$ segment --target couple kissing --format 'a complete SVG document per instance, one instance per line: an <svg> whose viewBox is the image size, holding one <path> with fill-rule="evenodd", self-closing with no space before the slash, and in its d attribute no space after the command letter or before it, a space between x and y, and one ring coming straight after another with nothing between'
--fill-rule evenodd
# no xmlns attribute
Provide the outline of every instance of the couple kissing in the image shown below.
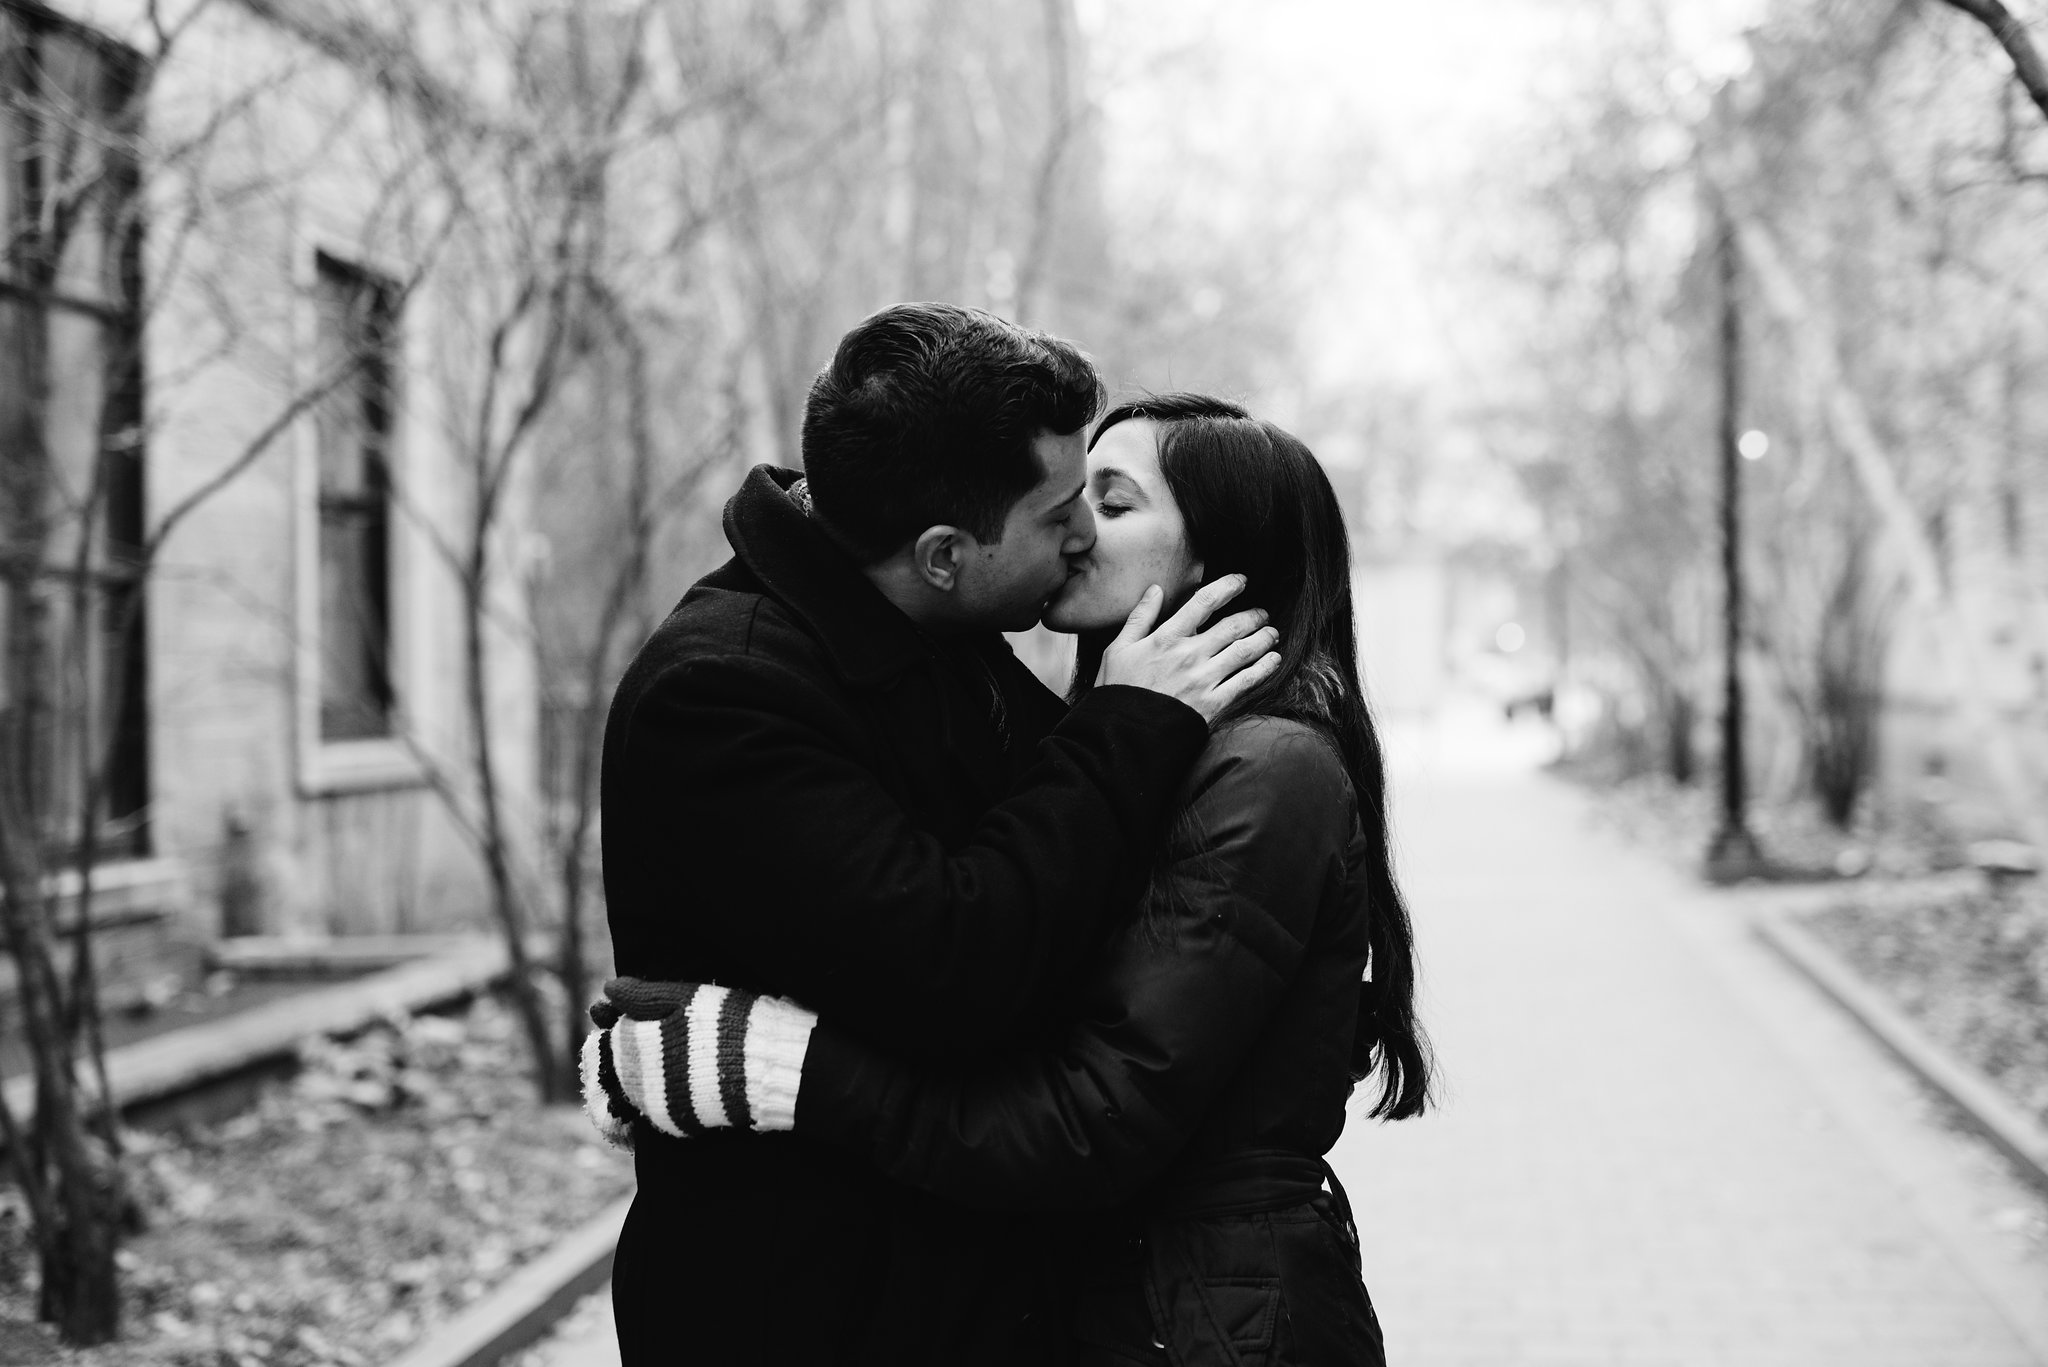
<svg viewBox="0 0 2048 1367"><path fill-rule="evenodd" d="M882 310L849 332L807 396L799 473L757 466L725 508L731 560L694 585L634 659L613 699L602 758L604 874L616 967L584 1051L585 1098L599 1127L634 1151L638 1189L614 1262L613 1300L624 1364L1382 1364L1381 1330L1360 1272L1359 1226L1326 1160L1361 1082L1373 1118L1406 1119L1428 1105L1432 1062L1415 1014L1412 930L1389 860L1381 749L1359 680L1345 519L1327 477L1299 439L1221 399L1170 393L1105 408L1102 381L1073 345L967 308L915 303ZM1079 642L1066 697L1040 684L1000 635L1041 622Z"/></svg>

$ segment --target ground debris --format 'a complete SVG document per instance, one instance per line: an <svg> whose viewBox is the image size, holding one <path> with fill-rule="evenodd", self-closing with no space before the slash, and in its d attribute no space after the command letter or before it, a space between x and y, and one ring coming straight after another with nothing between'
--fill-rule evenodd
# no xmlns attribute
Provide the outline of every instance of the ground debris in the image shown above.
<svg viewBox="0 0 2048 1367"><path fill-rule="evenodd" d="M1936 1040L1979 1071L2040 1124L2048 1125L2048 898L2030 884L2008 892L1950 890L1918 898L1864 899L1847 894L1838 904L1801 919L1804 926L1922 1026Z"/></svg>
<svg viewBox="0 0 2048 1367"><path fill-rule="evenodd" d="M1967 847L1934 795L1916 793L1884 807L1866 803L1846 831L1833 825L1810 798L1752 801L1747 812L1748 824L1771 864L1793 876L1896 879L1918 878L1967 865ZM1580 784L1591 796L1595 818L1637 844L1645 845L1688 872L1697 874L1720 820L1720 799L1713 781L1679 784L1658 773L1613 780L1566 765L1556 769L1560 776Z"/></svg>
<svg viewBox="0 0 2048 1367"><path fill-rule="evenodd" d="M0 1186L0 1361L90 1367L353 1367L391 1357L629 1190L630 1159L606 1147L576 1107L540 1107L515 1024L496 1000L484 999L456 1018L429 1016L387 1022L350 1041L309 1044L297 1076L266 1089L252 1109L220 1124L176 1134L131 1133L129 1169L148 1227L122 1249L124 1339L92 1350L63 1350L34 1318L34 1260L16 1193Z"/></svg>

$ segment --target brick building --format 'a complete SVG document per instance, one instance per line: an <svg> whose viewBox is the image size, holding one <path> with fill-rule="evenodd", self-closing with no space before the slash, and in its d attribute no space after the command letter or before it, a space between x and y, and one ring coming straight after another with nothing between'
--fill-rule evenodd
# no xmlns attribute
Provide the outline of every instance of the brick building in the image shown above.
<svg viewBox="0 0 2048 1367"><path fill-rule="evenodd" d="M101 908L116 918L165 909L187 940L227 933L364 933L447 929L480 921L486 900L477 855L462 826L470 804L471 736L462 694L462 587L448 550L461 544L466 495L435 370L454 287L435 273L410 220L422 201L394 160L394 99L374 98L367 78L244 6L162 7L170 43L140 2L0 0L2 216L10 227L0 298L9 346L0 355L0 458L19 471L44 453L54 474L47 579L89 523L102 639L84 653L87 691L59 691L59 711L112 740L102 804ZM537 792L537 706L530 650L502 629L486 638L500 781L515 811ZM169 520L173 526L141 583L136 560ZM521 515L515 490L502 534L516 548Z"/></svg>

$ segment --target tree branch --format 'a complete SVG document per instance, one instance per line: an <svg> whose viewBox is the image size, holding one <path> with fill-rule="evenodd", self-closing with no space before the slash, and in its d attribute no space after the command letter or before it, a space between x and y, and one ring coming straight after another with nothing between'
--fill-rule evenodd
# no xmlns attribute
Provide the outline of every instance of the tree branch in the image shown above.
<svg viewBox="0 0 2048 1367"><path fill-rule="evenodd" d="M1015 310L1019 322L1035 322L1037 298L1046 272L1058 215L1060 174L1078 120L1071 88L1067 0L1042 0L1048 82L1048 128L1040 156L1032 196L1031 224L1023 260L1017 273Z"/></svg>
<svg viewBox="0 0 2048 1367"><path fill-rule="evenodd" d="M475 132L486 122L465 94L433 72L421 58L419 47L403 34L382 29L347 6L316 6L285 0L237 0L244 10L293 36L354 73L365 78L401 106L413 110L434 126L466 132Z"/></svg>
<svg viewBox="0 0 2048 1367"><path fill-rule="evenodd" d="M1944 0L1945 3L1977 20L1991 31L2013 62L2015 76L2044 116L2048 119L2048 66L2033 43L2025 25L1999 0Z"/></svg>
<svg viewBox="0 0 2048 1367"><path fill-rule="evenodd" d="M300 418L348 381L361 367L361 358L351 358L297 394L230 460L171 507L148 536L137 558L144 566L150 565L166 540L183 520L249 469Z"/></svg>

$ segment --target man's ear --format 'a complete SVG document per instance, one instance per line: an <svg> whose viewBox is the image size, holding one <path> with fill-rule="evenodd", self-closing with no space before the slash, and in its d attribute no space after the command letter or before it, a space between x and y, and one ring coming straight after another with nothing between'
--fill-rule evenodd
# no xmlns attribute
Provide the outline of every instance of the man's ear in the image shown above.
<svg viewBox="0 0 2048 1367"><path fill-rule="evenodd" d="M952 592L958 583L960 571L969 549L964 543L972 538L956 527L945 525L935 525L928 528L917 537L911 548L912 565L921 580L939 592Z"/></svg>

